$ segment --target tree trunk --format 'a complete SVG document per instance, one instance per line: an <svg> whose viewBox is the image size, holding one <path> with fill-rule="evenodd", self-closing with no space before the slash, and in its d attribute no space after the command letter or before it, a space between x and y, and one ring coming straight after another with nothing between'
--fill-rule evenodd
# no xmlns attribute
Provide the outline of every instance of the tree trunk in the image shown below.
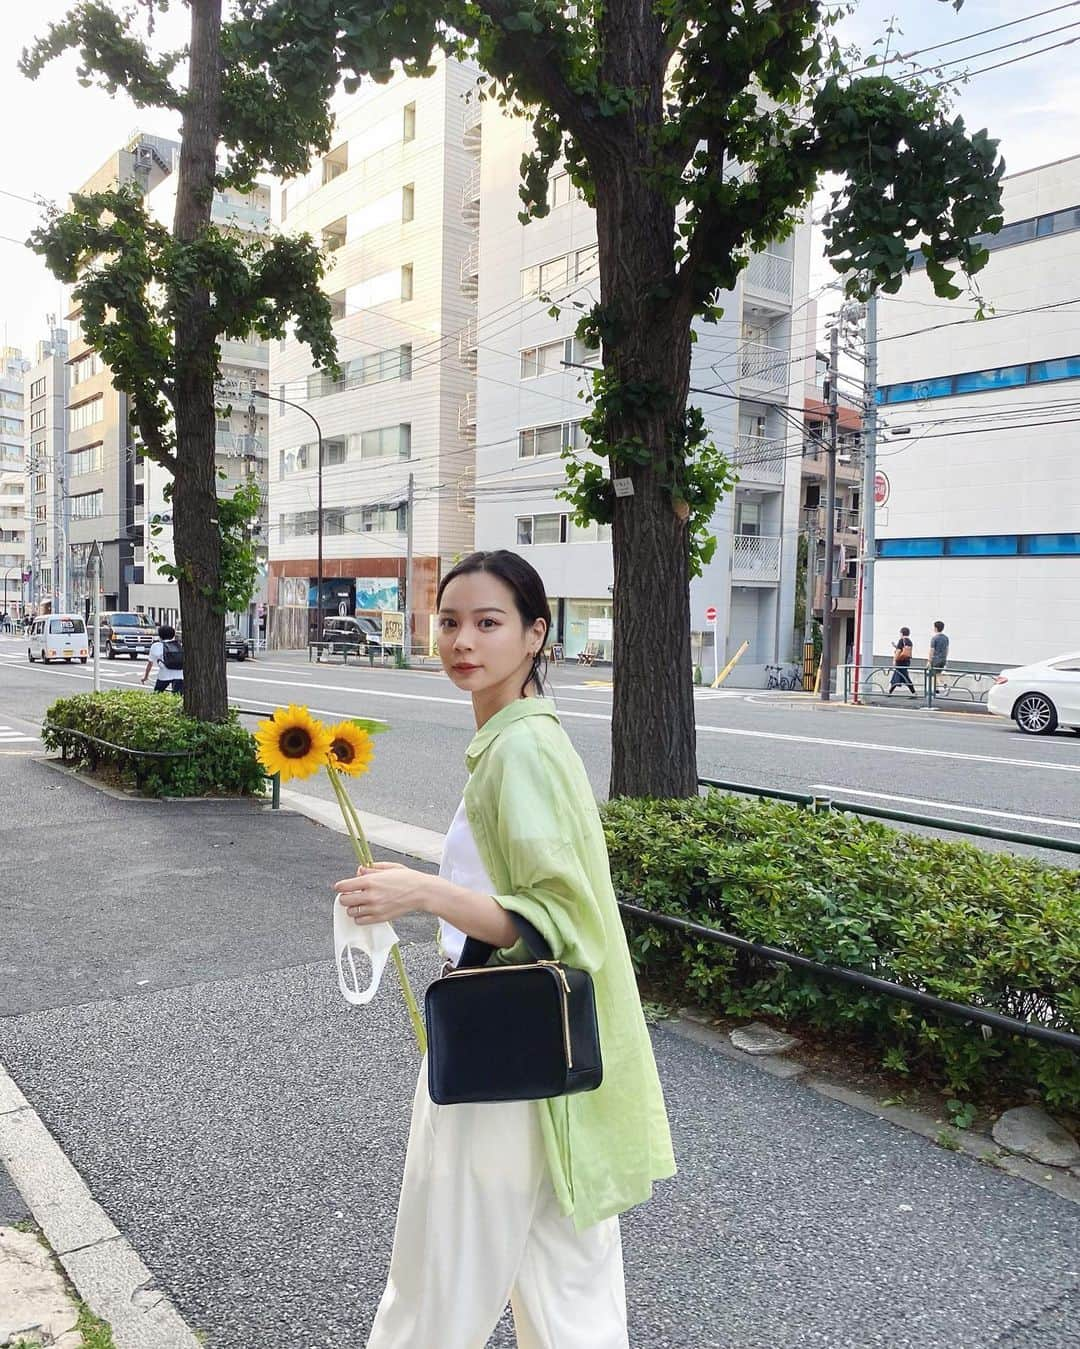
<svg viewBox="0 0 1080 1349"><path fill-rule="evenodd" d="M210 293L205 286L198 284L176 294L176 327L175 414L177 445L173 498L175 562L178 568L184 652L184 707L187 714L208 721L224 721L228 705L224 644L224 614L218 605L221 548L217 517L217 485L215 455L214 358L215 335L210 325ZM192 18L188 92L184 111L174 228L177 241L193 242L210 224L220 125L221 79L220 37L222 0L189 0Z"/></svg>
<svg viewBox="0 0 1080 1349"><path fill-rule="evenodd" d="M697 794L696 740L689 625L689 534L687 520L666 486L682 461L681 450L673 449L685 412L690 370L690 328L670 303L656 297L655 289L672 276L675 214L659 196L652 196L647 210L642 207L643 190L631 164L608 166L604 193L598 194L597 219L603 309L616 323L613 341L605 342L604 361L620 381L646 381L664 391L653 406L628 406L607 422L608 441L638 439L652 452L648 464L615 468L615 477L630 477L634 495L616 498L613 531L614 581L614 648L611 795L668 798Z"/></svg>

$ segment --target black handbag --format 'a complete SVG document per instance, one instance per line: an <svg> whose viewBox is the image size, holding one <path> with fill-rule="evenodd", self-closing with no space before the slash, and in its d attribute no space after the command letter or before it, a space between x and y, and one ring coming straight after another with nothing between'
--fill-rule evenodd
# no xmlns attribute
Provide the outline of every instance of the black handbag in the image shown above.
<svg viewBox="0 0 1080 1349"><path fill-rule="evenodd" d="M553 961L551 948L532 924L514 914L515 923L535 959L533 963L492 966L485 964L495 948L468 937L459 964L430 985L424 997L428 1042L428 1087L431 1100L439 1105L541 1099L595 1089L601 1084L603 1072L593 984L590 974Z"/></svg>

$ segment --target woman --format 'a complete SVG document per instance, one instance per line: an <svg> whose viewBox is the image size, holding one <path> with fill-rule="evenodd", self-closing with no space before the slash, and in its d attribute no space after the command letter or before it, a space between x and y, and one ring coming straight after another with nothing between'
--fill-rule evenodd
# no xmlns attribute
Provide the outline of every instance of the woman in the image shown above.
<svg viewBox="0 0 1080 1349"><path fill-rule="evenodd" d="M589 971L594 980L604 1073L598 1090L536 1102L433 1106L422 1065L417 1085L389 1277L367 1349L483 1349L510 1298L519 1349L626 1349L628 1342L618 1213L650 1197L653 1181L674 1174L675 1168L663 1099L611 882L602 828L587 776L542 689L543 650L551 625L543 582L531 566L512 552L472 553L447 574L438 590L439 656L453 684L471 694L477 730L465 756L470 778L448 834L437 878L397 864L380 863L336 884L341 902L359 924L390 920L417 909L438 916L443 954L455 965L467 935L496 947L495 962L530 960L514 918L529 920L550 943L555 959Z"/></svg>

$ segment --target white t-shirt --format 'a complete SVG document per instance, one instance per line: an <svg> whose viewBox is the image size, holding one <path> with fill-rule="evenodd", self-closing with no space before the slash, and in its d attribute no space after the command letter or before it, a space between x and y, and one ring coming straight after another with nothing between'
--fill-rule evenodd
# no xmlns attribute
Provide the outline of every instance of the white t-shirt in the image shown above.
<svg viewBox="0 0 1080 1349"><path fill-rule="evenodd" d="M164 642L160 639L155 639L148 652L148 659L152 662L156 662L155 681L183 681L183 669L171 669L165 666L162 662L164 651Z"/></svg>
<svg viewBox="0 0 1080 1349"><path fill-rule="evenodd" d="M438 875L456 884L486 894L491 894L494 888L478 852L468 821L463 799L458 807L446 835ZM460 959L467 935L440 917L439 924L439 945L445 959L456 965Z"/></svg>

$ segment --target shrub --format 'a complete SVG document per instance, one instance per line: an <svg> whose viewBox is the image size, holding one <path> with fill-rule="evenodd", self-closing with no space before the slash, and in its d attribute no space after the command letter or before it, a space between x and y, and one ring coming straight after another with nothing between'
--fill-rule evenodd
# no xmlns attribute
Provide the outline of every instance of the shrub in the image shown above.
<svg viewBox="0 0 1080 1349"><path fill-rule="evenodd" d="M695 799L671 801L616 800L602 807L616 893L641 905L829 963L842 965L942 997L1080 1034L1080 878L1076 872L1019 857L903 832L839 812L816 813L785 804L712 794ZM1013 1093L1037 1086L1049 1105L1080 1110L1080 1059L1066 1050L946 1018L836 981L744 956L727 947L628 919L628 933L635 964L659 988L716 1014L741 1017L763 1014L852 1031L877 1050L886 1066L903 1072L918 1068L956 1093L994 1086Z"/></svg>
<svg viewBox="0 0 1080 1349"><path fill-rule="evenodd" d="M42 740L48 749L64 749L79 763L107 771L124 784L151 796L162 797L216 794L243 795L262 793L264 781L262 770L256 760L254 739L231 715L226 723L208 723L184 716L181 699L170 695L155 695L139 690L114 690L59 699L48 710L45 723L54 729L43 729ZM187 757L151 759L133 756L127 751L191 751ZM64 729L82 732L121 748L112 749L63 734Z"/></svg>

